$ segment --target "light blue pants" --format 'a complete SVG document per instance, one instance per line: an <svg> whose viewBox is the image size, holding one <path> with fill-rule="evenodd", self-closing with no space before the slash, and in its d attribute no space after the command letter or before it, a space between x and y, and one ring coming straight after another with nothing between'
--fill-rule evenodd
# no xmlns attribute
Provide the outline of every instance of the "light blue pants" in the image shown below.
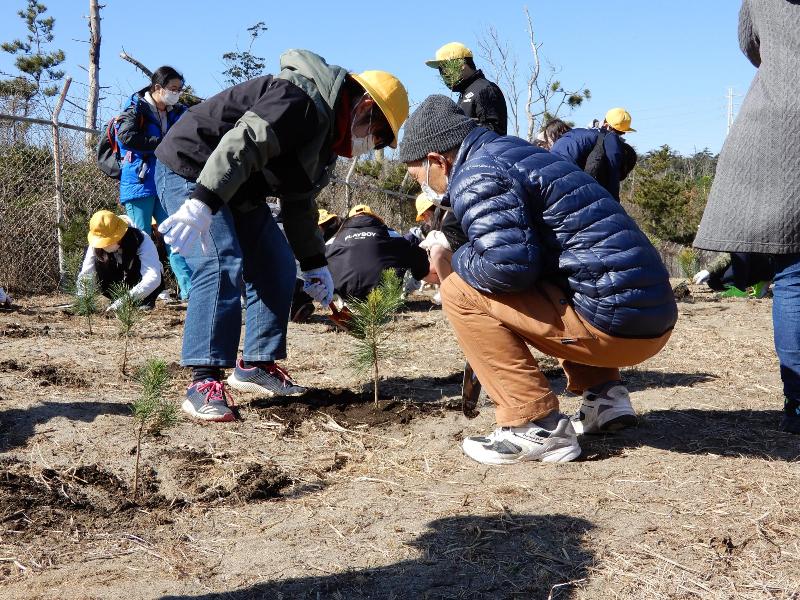
<svg viewBox="0 0 800 600"><path fill-rule="evenodd" d="M123 202L127 214L135 226L151 236L151 222L154 217L158 225L168 216L159 199L155 196L140 198ZM175 276L179 287L181 299L188 300L191 285L191 271L184 257L177 253L173 253L171 247L165 244L171 269Z"/></svg>

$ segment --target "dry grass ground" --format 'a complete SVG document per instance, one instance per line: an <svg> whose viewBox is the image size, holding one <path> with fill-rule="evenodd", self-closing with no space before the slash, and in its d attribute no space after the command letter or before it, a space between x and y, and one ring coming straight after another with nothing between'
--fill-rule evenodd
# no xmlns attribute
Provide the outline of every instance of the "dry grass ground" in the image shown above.
<svg viewBox="0 0 800 600"><path fill-rule="evenodd" d="M128 405L137 393L136 385L120 375L114 322L100 318L91 337L81 320L54 308L64 297L26 298L22 311L0 315L0 597L11 598L329 599L390 598L534 599L687 598L797 599L800 587L799 439L776 431L782 391L771 341L770 301L717 300L693 287L694 298L680 304L681 316L669 346L658 357L624 373L643 421L639 429L621 435L582 440L582 460L564 465L527 464L493 469L468 461L458 448L462 437L492 428L492 409L484 404L477 419L468 420L458 411L462 357L441 311L419 299L397 320L398 352L385 365L380 408L342 362L349 341L318 316L311 324L290 327L288 368L300 382L320 389L302 401L287 402L236 394L242 420L232 424L205 426L186 421L145 443L142 458L147 469L145 495L135 504L130 498L135 432ZM178 360L183 311L161 307L149 315L133 341L134 364L150 357ZM578 401L563 394L564 380L553 360L542 361L568 413ZM174 363L174 396L181 394L187 375Z"/></svg>

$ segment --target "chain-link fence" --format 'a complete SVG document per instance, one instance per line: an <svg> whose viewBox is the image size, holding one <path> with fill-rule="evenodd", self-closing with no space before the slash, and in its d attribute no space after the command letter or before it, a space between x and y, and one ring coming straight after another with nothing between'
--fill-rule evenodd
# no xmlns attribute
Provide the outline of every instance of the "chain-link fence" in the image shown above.
<svg viewBox="0 0 800 600"><path fill-rule="evenodd" d="M116 182L103 175L94 163L94 148L97 132L76 130L69 127L82 127L79 94L65 96L63 106L70 107L61 113L58 126L51 123L54 98L27 98L24 88L18 95L12 90L4 90L0 107L7 112L0 114L0 285L18 292L47 292L58 288L64 267L63 256L82 251L85 246L86 225L91 214L101 208L113 207L117 204L118 192Z"/></svg>

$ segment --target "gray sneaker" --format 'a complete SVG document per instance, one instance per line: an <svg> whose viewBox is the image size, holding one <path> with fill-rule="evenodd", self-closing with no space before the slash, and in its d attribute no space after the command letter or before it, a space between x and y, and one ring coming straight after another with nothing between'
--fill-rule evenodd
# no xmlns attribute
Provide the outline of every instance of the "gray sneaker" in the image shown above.
<svg viewBox="0 0 800 600"><path fill-rule="evenodd" d="M242 359L238 359L234 372L228 377L227 381L230 386L238 391L260 393L273 397L300 396L307 392L307 388L296 384L286 370L274 363L265 368L257 367L246 368Z"/></svg>
<svg viewBox="0 0 800 600"><path fill-rule="evenodd" d="M194 383L187 388L185 398L182 404L182 410L194 418L206 421L217 422L227 422L235 420L235 416L229 407L234 405L225 391L224 382L212 379L207 379L203 381Z"/></svg>
<svg viewBox="0 0 800 600"><path fill-rule="evenodd" d="M465 454L479 463L497 465L512 464L525 461L564 462L572 461L580 455L581 451L576 435L568 418L563 415L554 430L548 430L538 426L534 423L519 427L500 427L488 436L467 437L461 446Z"/></svg>
<svg viewBox="0 0 800 600"><path fill-rule="evenodd" d="M597 391L586 390L583 394L583 400L580 408L576 414L571 417L572 425L577 435L612 432L637 425L636 413L632 407L628 390L620 381L613 381L605 384Z"/></svg>

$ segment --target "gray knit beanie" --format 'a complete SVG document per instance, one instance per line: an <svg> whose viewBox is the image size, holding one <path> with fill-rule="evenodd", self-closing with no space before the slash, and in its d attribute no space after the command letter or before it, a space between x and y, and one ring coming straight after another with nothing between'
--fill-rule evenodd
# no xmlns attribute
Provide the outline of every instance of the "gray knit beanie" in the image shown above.
<svg viewBox="0 0 800 600"><path fill-rule="evenodd" d="M477 126L476 122L466 116L454 101L445 95L431 95L425 99L407 120L404 129L404 136L399 148L398 161L408 163L424 159L429 152L442 153L460 145L468 133Z"/></svg>

